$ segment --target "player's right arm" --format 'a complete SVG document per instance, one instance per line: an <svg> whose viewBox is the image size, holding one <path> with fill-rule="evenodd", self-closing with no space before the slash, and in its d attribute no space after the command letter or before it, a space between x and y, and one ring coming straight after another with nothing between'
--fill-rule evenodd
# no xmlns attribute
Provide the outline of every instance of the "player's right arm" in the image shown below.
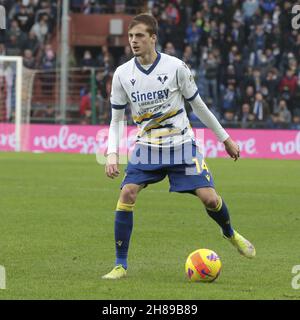
<svg viewBox="0 0 300 320"><path fill-rule="evenodd" d="M114 178L118 176L120 172L119 169L119 154L118 156L119 148L119 143L122 136L124 125L124 120L125 110L127 103L127 97L125 92L120 81L118 70L114 74L112 84L112 89L110 101L111 102L112 114L109 131L108 144L107 155L105 169L106 175L111 178Z"/></svg>

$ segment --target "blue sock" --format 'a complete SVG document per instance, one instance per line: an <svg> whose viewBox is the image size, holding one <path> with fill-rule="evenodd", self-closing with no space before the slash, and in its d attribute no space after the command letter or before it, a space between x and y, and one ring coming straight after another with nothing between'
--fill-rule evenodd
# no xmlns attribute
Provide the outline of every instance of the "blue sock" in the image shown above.
<svg viewBox="0 0 300 320"><path fill-rule="evenodd" d="M116 256L116 265L117 265L121 264L126 270L127 268L127 258L129 246L130 238L133 226L133 212L131 211L123 211L117 210L115 216L115 234Z"/></svg>
<svg viewBox="0 0 300 320"><path fill-rule="evenodd" d="M230 222L230 218L229 213L227 207L225 203L222 199L223 198L219 197L219 204L216 209L206 208L206 210L208 214L213 220L217 222L218 225L222 228L223 234L227 237L231 237L233 234L233 229Z"/></svg>

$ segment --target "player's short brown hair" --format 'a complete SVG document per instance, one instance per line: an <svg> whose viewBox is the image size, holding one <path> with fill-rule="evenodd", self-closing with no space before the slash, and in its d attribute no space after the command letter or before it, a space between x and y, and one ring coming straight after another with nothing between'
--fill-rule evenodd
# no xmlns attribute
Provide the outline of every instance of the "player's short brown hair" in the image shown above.
<svg viewBox="0 0 300 320"><path fill-rule="evenodd" d="M134 17L128 27L128 31L138 24L143 24L147 26L147 31L150 35L151 37L153 34L157 35L158 33L158 24L156 19L151 15L146 13L142 13Z"/></svg>

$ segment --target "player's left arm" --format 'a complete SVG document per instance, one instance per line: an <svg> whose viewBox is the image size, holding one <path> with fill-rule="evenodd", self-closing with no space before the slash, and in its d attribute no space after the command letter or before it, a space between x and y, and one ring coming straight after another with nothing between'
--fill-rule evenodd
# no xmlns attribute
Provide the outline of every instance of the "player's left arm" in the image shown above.
<svg viewBox="0 0 300 320"><path fill-rule="evenodd" d="M190 104L194 112L204 125L211 129L215 134L218 140L224 143L226 150L230 157L234 159L235 161L239 158L240 154L239 146L233 141L214 115L208 108L201 98L199 94L198 89L196 85L193 77L188 67L184 64L178 68L177 73L180 88L183 95Z"/></svg>
<svg viewBox="0 0 300 320"><path fill-rule="evenodd" d="M238 159L240 156L240 150L238 144L229 137L224 141L225 148L227 152L230 156L230 157L234 159L234 161L238 160Z"/></svg>

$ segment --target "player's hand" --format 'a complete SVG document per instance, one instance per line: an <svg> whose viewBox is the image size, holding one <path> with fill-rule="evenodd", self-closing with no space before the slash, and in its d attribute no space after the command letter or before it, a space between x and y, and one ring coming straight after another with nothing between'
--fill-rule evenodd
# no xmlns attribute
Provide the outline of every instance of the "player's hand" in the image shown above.
<svg viewBox="0 0 300 320"><path fill-rule="evenodd" d="M115 153L111 153L107 155L105 168L105 172L107 176L113 179L119 175L120 173L118 166L118 155Z"/></svg>
<svg viewBox="0 0 300 320"><path fill-rule="evenodd" d="M240 150L238 145L229 137L228 139L224 141L225 148L230 157L234 159L234 161L238 160L238 159L240 156Z"/></svg>

